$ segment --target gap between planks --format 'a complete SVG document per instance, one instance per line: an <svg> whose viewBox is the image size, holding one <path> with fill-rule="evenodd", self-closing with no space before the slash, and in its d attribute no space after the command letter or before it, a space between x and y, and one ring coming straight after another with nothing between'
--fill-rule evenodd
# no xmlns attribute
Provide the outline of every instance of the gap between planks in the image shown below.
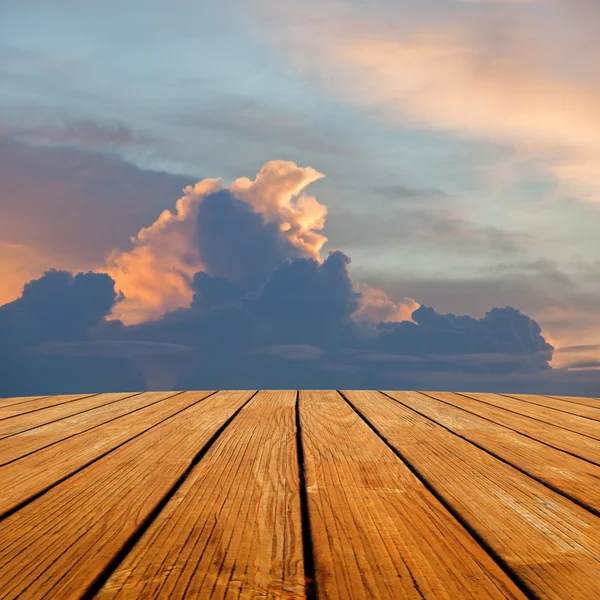
<svg viewBox="0 0 600 600"><path fill-rule="evenodd" d="M347 399L396 451L401 458L411 464L422 480L429 483L455 513L461 516L487 545L537 597L591 598L600 586L600 542L598 518L505 463L498 460L416 412L377 392L349 392L343 392Z"/></svg>

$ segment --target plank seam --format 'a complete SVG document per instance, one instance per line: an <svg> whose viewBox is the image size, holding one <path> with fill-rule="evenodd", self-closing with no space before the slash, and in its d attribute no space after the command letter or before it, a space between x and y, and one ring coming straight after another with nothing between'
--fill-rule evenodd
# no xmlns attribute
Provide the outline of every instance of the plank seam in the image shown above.
<svg viewBox="0 0 600 600"><path fill-rule="evenodd" d="M485 420L512 431L559 451L596 466L600 466L600 464L594 461L570 451L562 449L542 440L527 434L512 427L483 416L464 408L425 392L419 391L421 393L436 401L442 402L448 405L462 410L468 414L477 416ZM477 401L474 398L458 392L452 392L467 399ZM553 427L558 427L549 423L548 423L544 423ZM523 415L518 415L522 417L533 418ZM495 406L493 407L503 410Z"/></svg>
<svg viewBox="0 0 600 600"><path fill-rule="evenodd" d="M29 414L57 406L61 406L67 404L100 395L99 393L83 395L80 397L74 398L70 400L56 404L46 406L36 409L30 411L26 411L18 414L0 418L0 421L2 421L17 417L24 415ZM39 400L51 398L52 396L40 398ZM18 406L19 404L13 405Z"/></svg>
<svg viewBox="0 0 600 600"><path fill-rule="evenodd" d="M389 441L369 419L339 390L338 392L341 396L365 423L406 466L425 487L471 536L500 568L512 581L529 600L541 600L539 596L532 590L527 585L514 569L508 564L462 516L459 512L454 509L427 479L415 465L409 460L394 446Z"/></svg>
<svg viewBox="0 0 600 600"><path fill-rule="evenodd" d="M32 399L38 400L42 400L54 397L55 396L38 396L32 395L34 396L23 398L11 404L0 404L0 409L1 408L5 408L17 406L27 403L32 401ZM4 400L11 400L10 396L5 398L0 398L0 403Z"/></svg>
<svg viewBox="0 0 600 600"><path fill-rule="evenodd" d="M306 600L318 600L318 594L315 561L314 546L312 535L305 467L305 457L303 444L301 420L300 415L300 392L296 391L295 411L296 429L296 442L299 482L301 521L301 527L303 558L305 582L305 594Z"/></svg>
<svg viewBox="0 0 600 600"><path fill-rule="evenodd" d="M12 508L0 514L0 522L23 508L63 482L69 479L86 468L91 465L147 432L170 419L176 416L187 409L217 393L215 391L190 405L158 422L121 443L84 464L68 474L47 486L43 489L22 501ZM168 398L170 399L185 392L181 391Z"/></svg>
<svg viewBox="0 0 600 600"><path fill-rule="evenodd" d="M236 417L259 392L256 391L220 426L196 455L192 459L189 465L144 520L133 533L81 596L81 600L92 600L99 592L104 584L109 580L112 575L166 506L171 499L183 485L193 469L203 458L220 436Z"/></svg>
<svg viewBox="0 0 600 600"><path fill-rule="evenodd" d="M593 436L558 425L530 415L525 415L516 411L503 407L495 405L480 398L476 398L468 395L467 393L455 392L457 394L467 398L507 412L518 415L520 417L526 417L556 428L583 436L598 442L600 439ZM575 414L570 416L576 416Z"/></svg>
<svg viewBox="0 0 600 600"><path fill-rule="evenodd" d="M381 394L430 421L457 437L472 445L501 462L514 469L568 500L598 517L600 517L600 511L575 498L572 497L552 484L546 482L534 475L527 472L523 469L482 446L478 443L454 431L431 417L404 403L398 399L382 391ZM431 397L424 393L423 396Z"/></svg>
<svg viewBox="0 0 600 600"><path fill-rule="evenodd" d="M4 463L0 463L0 467L6 466L12 463L27 457L35 453L50 447L87 432L115 421L119 419L127 417L137 412L153 406L161 402L172 399L175 396L179 394L174 392L174 394L166 397L123 414L78 432L72 434L29 452L16 458L10 460ZM122 400L131 398L130 395ZM100 408L108 405L102 405Z"/></svg>
<svg viewBox="0 0 600 600"><path fill-rule="evenodd" d="M0 441L6 439L19 435L23 433L32 431L35 429L56 423L63 420L111 405L131 398L142 394L144 392L136 392L122 398L119 398L110 402L89 408L75 413L69 414L41 424L25 429L0 437ZM52 408L51 406L46 408Z"/></svg>
<svg viewBox="0 0 600 600"><path fill-rule="evenodd" d="M597 423L600 422L600 418L589 417L558 408L539 403L528 399L521 398L507 394L499 394L497 395L512 399L543 408L556 411L568 415L585 419L590 420ZM554 398L551 396L545 396L552 399L563 400L559 398ZM577 406L581 406L585 407L586 405L571 403Z"/></svg>
<svg viewBox="0 0 600 600"><path fill-rule="evenodd" d="M594 401L598 402L598 398L590 397L562 396L543 395L545 397L550 398L567 402L575 406L581 406L600 409L600 405L598 406L591 406L587 404L580 402L576 399L580 398Z"/></svg>

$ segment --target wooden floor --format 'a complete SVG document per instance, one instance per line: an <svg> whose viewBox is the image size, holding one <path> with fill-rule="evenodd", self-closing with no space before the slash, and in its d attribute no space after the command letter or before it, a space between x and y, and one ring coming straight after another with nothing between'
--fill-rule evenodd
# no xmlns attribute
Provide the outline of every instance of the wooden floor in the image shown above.
<svg viewBox="0 0 600 600"><path fill-rule="evenodd" d="M403 599L600 598L600 399L443 393L331 391L191 391L0 399L0 598L168 598Z"/></svg>

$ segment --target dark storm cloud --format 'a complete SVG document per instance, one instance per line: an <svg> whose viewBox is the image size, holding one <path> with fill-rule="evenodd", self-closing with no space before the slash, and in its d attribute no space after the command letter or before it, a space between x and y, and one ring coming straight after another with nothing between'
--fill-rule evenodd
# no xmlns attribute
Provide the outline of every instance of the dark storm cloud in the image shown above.
<svg viewBox="0 0 600 600"><path fill-rule="evenodd" d="M247 290L256 290L286 258L298 256L300 251L279 233L279 223L266 223L264 216L256 212L246 203L238 199L228 190L221 190L208 196L200 206L198 213L196 232L196 241L203 261L211 273L216 273Z"/></svg>
<svg viewBox="0 0 600 600"><path fill-rule="evenodd" d="M505 370L510 362L505 359L499 361L489 360L490 356L519 357L519 360L511 361L508 370L535 370L547 368L552 355L553 347L545 341L538 324L512 307L492 309L481 319L451 314L439 314L432 308L422 306L412 314L414 323L408 322L389 324L382 324L381 346L387 350L400 354L423 356L447 356L456 357L455 367L474 365L476 369L497 367ZM482 358L479 365L476 358L479 354ZM464 361L464 356L471 357Z"/></svg>
<svg viewBox="0 0 600 600"><path fill-rule="evenodd" d="M21 298L0 308L0 318L6 335L17 344L30 344L42 341L79 341L89 339L93 328L107 317L117 299L113 281L107 274L93 273L80 273L74 276L67 271L48 271L44 276L25 285Z"/></svg>
<svg viewBox="0 0 600 600"><path fill-rule="evenodd" d="M114 283L108 275L95 273L80 273L76 275L63 271L50 271L42 277L27 284L18 300L0 307L0 395L14 395L68 393L73 390L86 392L132 390L144 388L144 377L127 361L122 361L122 353L97 354L91 359L81 352L65 357L64 352L38 352L38 348L54 344L81 350L81 344L92 341L94 330L107 316L118 297L114 288Z"/></svg>
<svg viewBox="0 0 600 600"><path fill-rule="evenodd" d="M431 375L446 373L446 387L463 388L473 377L516 376L528 371L533 377L547 370L552 347L545 342L536 323L512 308L494 309L480 320L448 314L443 316L425 306L414 312L415 323L386 323L368 331L351 317L359 299L350 282L347 257L339 251L331 254L323 264L305 259L288 260L275 271L259 292L240 296L221 279L199 274L196 279L196 297L190 308L177 310L154 322L127 327L117 322L102 325L101 321L117 298L111 280L103 275L50 273L29 285L21 299L0 309L2 338L12 337L11 351L4 343L2 394L7 395L30 393L59 393L144 388L149 370L169 369L175 388L332 387L393 387L400 383L431 387Z"/></svg>
<svg viewBox="0 0 600 600"><path fill-rule="evenodd" d="M194 296L189 307L168 312L162 318L130 326L104 319L120 300L113 281L107 274L52 271L26 285L21 298L0 308L0 332L4 358L0 394L59 393L144 388L156 373L167 373L169 385L177 388L368 387L425 386L443 372L449 388L464 387L469 381L498 376L537 377L549 369L553 347L545 341L537 323L514 308L495 308L480 319L452 314L441 314L424 305L413 313L413 322L378 323L357 314L362 298L349 274L350 259L341 251L331 251L325 261L296 257L297 250L280 229L226 190L205 197L197 217L196 239L208 272L198 271L190 282Z"/></svg>

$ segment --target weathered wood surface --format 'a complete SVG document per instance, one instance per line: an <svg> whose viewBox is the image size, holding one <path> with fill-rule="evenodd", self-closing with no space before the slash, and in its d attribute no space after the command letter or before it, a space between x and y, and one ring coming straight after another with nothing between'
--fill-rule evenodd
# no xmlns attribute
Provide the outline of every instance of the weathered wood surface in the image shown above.
<svg viewBox="0 0 600 600"><path fill-rule="evenodd" d="M386 599L427 597L432 598L523 598L518 589L498 566L401 461L336 392L301 392L300 410L302 431L305 436L305 463L311 530L314 541L316 571L320 575L318 590L324 598L377 598Z"/></svg>
<svg viewBox="0 0 600 600"><path fill-rule="evenodd" d="M274 599L461 598L600 598L600 400L589 398L421 392L241 391L237 392L165 392L0 398L0 598L270 598Z"/></svg>
<svg viewBox="0 0 600 600"><path fill-rule="evenodd" d="M494 394L471 394L471 396L478 400L506 410L518 415L528 416L541 422L550 424L570 432L578 433L595 439L600 441L600 429L598 422L562 411L557 411L537 403L520 400L516 398Z"/></svg>
<svg viewBox="0 0 600 600"><path fill-rule="evenodd" d="M525 395L511 394L510 397L523 401L560 411L590 419L600 421L600 402L591 400L592 404L579 401L568 401L563 398L532 395Z"/></svg>
<svg viewBox="0 0 600 600"><path fill-rule="evenodd" d="M166 598L198 597L202 598L255 597L300 598L304 596L304 569L302 556L299 484L295 429L295 392L271 392L263 391L253 398L202 459L98 594L102 598L153 597L160 594Z"/></svg>
<svg viewBox="0 0 600 600"><path fill-rule="evenodd" d="M591 462L600 465L600 445L596 439L581 435L577 433L566 431L562 428L554 424L549 424L527 416L499 408L491 404L487 404L463 394L443 392L427 392L431 397L460 408L507 428L539 441L562 451Z"/></svg>
<svg viewBox="0 0 600 600"><path fill-rule="evenodd" d="M484 542L522 582L538 596L564 598L589 598L590 590L600 590L600 519L521 472L490 455L427 418L378 392L346 392L348 399L380 432L464 521L470 524Z"/></svg>
<svg viewBox="0 0 600 600"><path fill-rule="evenodd" d="M413 410L437 423L496 457L506 462L596 513L600 515L600 467L572 456L514 431L498 425L481 417L434 399L425 394L417 392L388 392L387 394Z"/></svg>
<svg viewBox="0 0 600 600"><path fill-rule="evenodd" d="M50 408L57 405L66 405L79 400L98 395L73 395L45 397L41 396L32 398L25 401L21 398L16 398L14 404L11 399L2 400L7 404L0 404L0 423L12 417L21 416L39 411L46 411Z"/></svg>

